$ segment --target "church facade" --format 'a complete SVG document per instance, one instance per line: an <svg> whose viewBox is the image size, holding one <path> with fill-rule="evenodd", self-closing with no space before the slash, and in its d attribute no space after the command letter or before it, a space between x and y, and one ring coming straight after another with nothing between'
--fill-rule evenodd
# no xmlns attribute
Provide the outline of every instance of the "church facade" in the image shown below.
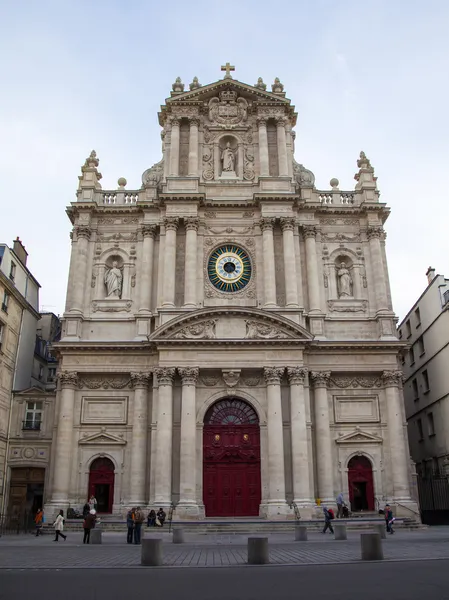
<svg viewBox="0 0 449 600"><path fill-rule="evenodd" d="M261 516L271 519L291 518L297 506L303 519L314 514L318 503L335 504L336 495L343 491L354 512L376 510L385 500L396 505L396 512L410 517L417 506L412 498L412 481L398 357L405 345L396 338L396 319L391 303L383 226L390 210L380 201L374 171L364 152L359 155L355 189L344 193L333 178L330 191L318 191L313 173L294 160L296 113L278 78L269 91L261 78L252 86L233 80L229 63L223 80L204 86L195 78L187 91L179 78L159 114L163 159L143 173L141 190L128 191L123 178L114 192L101 189L96 152L92 152L81 169L77 198L66 210L73 225L70 270L62 338L57 347L60 364L54 432L45 494L47 511L81 505L94 493L102 513L122 514L131 506L175 508L174 519Z"/></svg>

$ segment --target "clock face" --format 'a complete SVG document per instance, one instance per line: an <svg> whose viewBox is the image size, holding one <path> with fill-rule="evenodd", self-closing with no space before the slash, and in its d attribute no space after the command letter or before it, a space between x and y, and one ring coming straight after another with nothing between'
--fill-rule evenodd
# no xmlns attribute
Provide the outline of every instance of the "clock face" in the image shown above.
<svg viewBox="0 0 449 600"><path fill-rule="evenodd" d="M211 283L219 290L223 292L235 292L241 290L249 283L251 276L251 265L250 258L244 249L232 244L221 246L215 249L210 256L208 262L208 275Z"/></svg>

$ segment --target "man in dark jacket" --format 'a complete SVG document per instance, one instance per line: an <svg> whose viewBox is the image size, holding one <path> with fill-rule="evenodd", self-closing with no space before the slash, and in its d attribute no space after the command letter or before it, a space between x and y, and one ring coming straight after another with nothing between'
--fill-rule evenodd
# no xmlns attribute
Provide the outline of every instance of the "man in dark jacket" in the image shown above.
<svg viewBox="0 0 449 600"><path fill-rule="evenodd" d="M133 543L134 523L134 517L136 509L134 506L132 509L128 511L126 518L127 526L127 541L128 545Z"/></svg>
<svg viewBox="0 0 449 600"><path fill-rule="evenodd" d="M143 525L145 519L143 511L142 511L140 506L138 506L134 514L134 543L136 544L140 544L141 542L141 531L142 523Z"/></svg>
<svg viewBox="0 0 449 600"><path fill-rule="evenodd" d="M323 512L325 520L325 523L324 528L322 532L324 534L327 530L329 528L331 534L335 533L334 532L332 525L333 514L326 508L328 507L323 507Z"/></svg>
<svg viewBox="0 0 449 600"><path fill-rule="evenodd" d="M84 535L83 540L83 544L87 543L88 545L90 542L90 535L91 529L95 528L96 520L96 512L95 510L91 510L86 516L83 523Z"/></svg>
<svg viewBox="0 0 449 600"><path fill-rule="evenodd" d="M387 504L384 509L384 513L386 525L386 529L387 533L393 534L394 532L393 528L392 527L393 514L391 508L389 504Z"/></svg>

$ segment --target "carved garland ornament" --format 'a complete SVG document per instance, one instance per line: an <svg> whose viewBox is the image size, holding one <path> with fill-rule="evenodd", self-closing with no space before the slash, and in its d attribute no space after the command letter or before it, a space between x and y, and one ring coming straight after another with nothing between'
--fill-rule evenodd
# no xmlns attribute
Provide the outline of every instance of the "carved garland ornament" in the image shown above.
<svg viewBox="0 0 449 600"><path fill-rule="evenodd" d="M217 320L215 319L211 319L204 321L186 326L174 335L175 339L215 339L216 335L215 328Z"/></svg>
<svg viewBox="0 0 449 600"><path fill-rule="evenodd" d="M338 375L331 377L331 383L338 387L343 388L355 388L360 387L369 389L375 387L380 387L382 383L381 379L377 376L368 376L362 377L358 376L352 377L336 376Z"/></svg>
<svg viewBox="0 0 449 600"><path fill-rule="evenodd" d="M246 332L245 339L285 339L289 337L288 335L279 329L275 326L271 325L266 325L257 321L251 320L245 320L246 324Z"/></svg>
<svg viewBox="0 0 449 600"><path fill-rule="evenodd" d="M97 389L110 389L122 389L126 387L131 387L131 381L129 377L112 377L106 378L98 377L96 378L86 377L84 378L80 378L78 384L78 388Z"/></svg>

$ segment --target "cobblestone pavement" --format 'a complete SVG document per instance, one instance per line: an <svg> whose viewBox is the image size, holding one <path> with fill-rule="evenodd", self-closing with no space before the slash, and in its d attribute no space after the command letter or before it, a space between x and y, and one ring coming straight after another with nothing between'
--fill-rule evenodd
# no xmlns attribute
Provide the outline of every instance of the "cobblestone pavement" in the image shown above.
<svg viewBox="0 0 449 600"><path fill-rule="evenodd" d="M123 544L124 534L111 532L103 534L103 545L82 545L82 536L78 533L69 533L67 541L53 542L52 536L35 537L31 535L7 536L0 538L0 569L126 568L140 566L140 546ZM248 535L191 535L186 537L186 544L174 545L167 531L153 536L164 538L164 566L189 567L224 567L245 565L247 560L246 544ZM360 533L348 532L348 541L336 541L331 534L309 533L309 542L294 542L290 534L274 534L269 536L270 563L274 565L299 565L347 563L360 562ZM383 542L385 560L390 561L449 559L449 528L435 528L421 531L398 531Z"/></svg>

